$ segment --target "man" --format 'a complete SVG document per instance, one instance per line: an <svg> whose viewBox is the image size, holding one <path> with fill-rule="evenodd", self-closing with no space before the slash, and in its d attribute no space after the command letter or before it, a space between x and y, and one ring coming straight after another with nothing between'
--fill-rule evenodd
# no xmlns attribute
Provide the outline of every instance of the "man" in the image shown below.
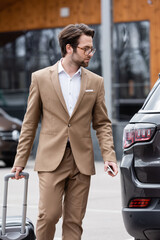
<svg viewBox="0 0 160 240"><path fill-rule="evenodd" d="M94 30L83 24L71 24L64 28L59 35L59 39L62 55L62 59L53 66L38 71L32 74L32 80L31 84L27 110L24 119L16 155L15 162L11 172L16 172L16 179L20 178L19 174L24 168L28 159L36 131L39 120L41 117L41 129L35 165L35 170L38 171L40 191L39 209L39 213L36 232L37 240L52 240L55 232L55 226L62 214L63 216L63 223L62 240L80 240L82 232L82 221L85 214L88 196L91 175L95 174L92 143L90 129L91 122L96 131L104 161L104 168L106 172L108 165L110 165L116 175L118 171L113 144L111 125L107 115L107 111L105 106L103 78L85 69L94 53L93 42ZM107 172L112 176L114 176L112 172Z"/></svg>

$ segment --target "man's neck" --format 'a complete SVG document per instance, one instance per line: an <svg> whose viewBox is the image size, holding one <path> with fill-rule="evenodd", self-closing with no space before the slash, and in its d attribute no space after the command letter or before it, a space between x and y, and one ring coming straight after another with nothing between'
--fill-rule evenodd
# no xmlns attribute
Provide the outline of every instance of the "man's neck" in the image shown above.
<svg viewBox="0 0 160 240"><path fill-rule="evenodd" d="M61 63L63 67L67 74L71 77L78 71L79 67L80 66L75 65L73 62L69 61L70 60L65 57L63 58Z"/></svg>

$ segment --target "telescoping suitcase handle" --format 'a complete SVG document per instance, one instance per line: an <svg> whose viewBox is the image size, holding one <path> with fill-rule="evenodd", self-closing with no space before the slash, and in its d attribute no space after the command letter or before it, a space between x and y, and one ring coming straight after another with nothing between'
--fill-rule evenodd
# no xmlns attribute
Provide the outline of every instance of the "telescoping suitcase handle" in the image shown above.
<svg viewBox="0 0 160 240"><path fill-rule="evenodd" d="M7 208L7 204L8 188L8 184L9 178L15 177L15 173L11 173L6 175L5 174L4 181L4 188L3 203L2 220L2 235L5 235L6 231L6 222ZM28 184L29 174L26 172L21 172L20 175L23 176L24 176L24 194L23 199L22 216L21 233L22 234L26 233L25 232L26 215L27 209L27 200Z"/></svg>

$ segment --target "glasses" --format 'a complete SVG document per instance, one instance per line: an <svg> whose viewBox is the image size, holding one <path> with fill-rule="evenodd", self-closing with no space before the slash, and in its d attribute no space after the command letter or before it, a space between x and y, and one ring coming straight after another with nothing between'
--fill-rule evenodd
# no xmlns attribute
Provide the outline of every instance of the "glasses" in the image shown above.
<svg viewBox="0 0 160 240"><path fill-rule="evenodd" d="M86 47L82 48L77 46L77 48L81 49L82 50L83 50L85 55L89 55L90 53L94 54L96 51L96 49L94 48Z"/></svg>

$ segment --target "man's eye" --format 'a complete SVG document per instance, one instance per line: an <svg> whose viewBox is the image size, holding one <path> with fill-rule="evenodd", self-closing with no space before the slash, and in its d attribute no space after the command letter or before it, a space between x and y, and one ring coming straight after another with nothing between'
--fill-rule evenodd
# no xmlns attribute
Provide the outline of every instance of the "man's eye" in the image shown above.
<svg viewBox="0 0 160 240"><path fill-rule="evenodd" d="M87 51L91 49L92 48L87 47L83 49L85 50L83 51Z"/></svg>

